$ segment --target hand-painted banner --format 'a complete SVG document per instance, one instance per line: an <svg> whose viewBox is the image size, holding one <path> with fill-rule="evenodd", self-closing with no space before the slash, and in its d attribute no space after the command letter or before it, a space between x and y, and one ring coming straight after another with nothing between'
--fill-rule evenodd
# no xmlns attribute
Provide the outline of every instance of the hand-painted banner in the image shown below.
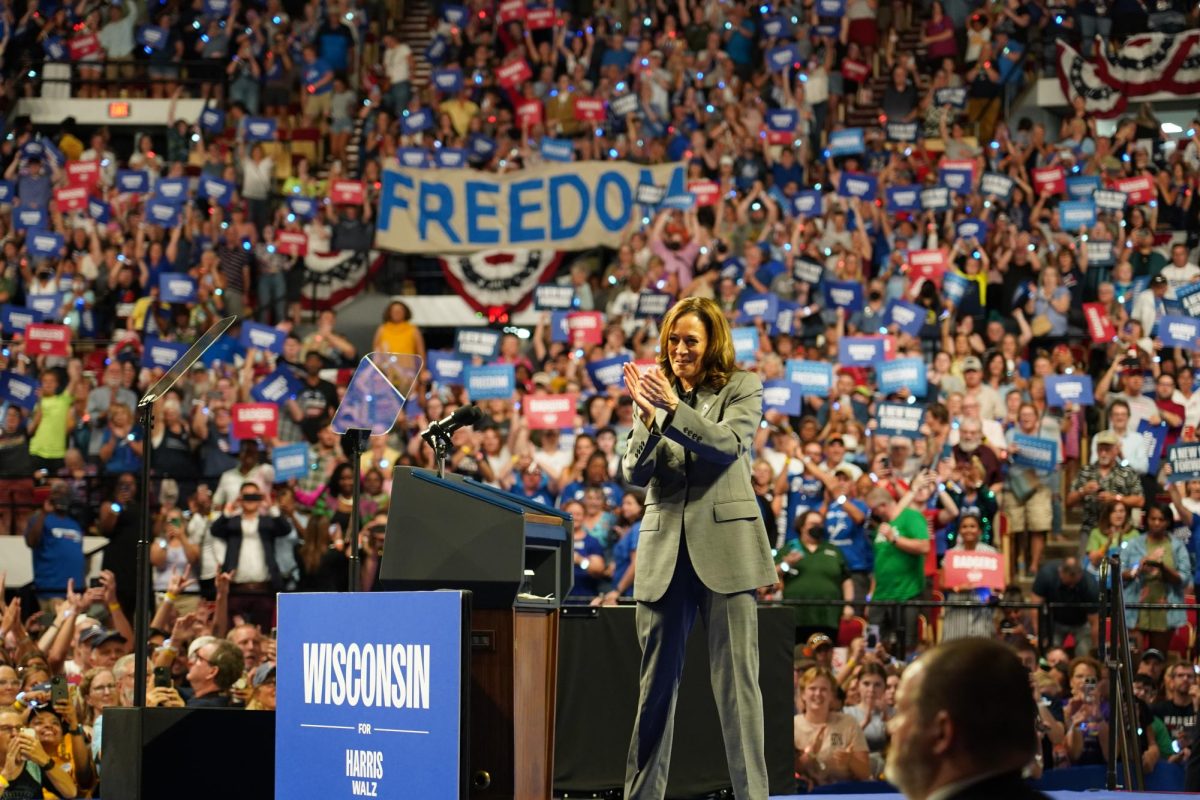
<svg viewBox="0 0 1200 800"><path fill-rule="evenodd" d="M568 164L549 163L512 173L494 175L473 170L389 170L384 172L376 243L380 248L400 252L467 253L485 249L540 248L577 250L606 245L625 228L636 209L635 190L641 184L663 186L667 197L686 194L683 165L674 164L649 167L623 162L580 162Z"/></svg>

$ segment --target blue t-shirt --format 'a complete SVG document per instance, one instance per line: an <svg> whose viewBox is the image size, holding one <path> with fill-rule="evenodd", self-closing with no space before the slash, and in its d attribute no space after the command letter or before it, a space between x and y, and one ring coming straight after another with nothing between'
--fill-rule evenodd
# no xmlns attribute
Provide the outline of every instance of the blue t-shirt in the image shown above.
<svg viewBox="0 0 1200 800"><path fill-rule="evenodd" d="M586 569L577 563L574 567L574 585L569 595L592 597L599 593L599 579L589 575ZM574 551L583 556L604 559L604 546L594 537L585 535L581 538L576 538L573 543Z"/></svg>
<svg viewBox="0 0 1200 800"><path fill-rule="evenodd" d="M307 92L309 86L313 86L331 72L329 65L319 58L312 62L303 62L303 75L304 91ZM333 83L331 82L316 88L312 95L323 95L333 91Z"/></svg>
<svg viewBox="0 0 1200 800"><path fill-rule="evenodd" d="M843 502L830 503L825 524L830 543L836 545L841 550L849 570L853 572L870 571L873 566L874 557L873 544L868 537L864 524L855 522L845 509L845 505L851 505L863 513L865 518L870 516L869 508L863 501L856 499L849 499Z"/></svg>
<svg viewBox="0 0 1200 800"><path fill-rule="evenodd" d="M37 547L33 549L34 582L39 597L64 597L68 580L73 578L76 588L83 586L84 574L83 529L73 518L51 513L44 516L42 523L42 537Z"/></svg>
<svg viewBox="0 0 1200 800"><path fill-rule="evenodd" d="M559 498L559 507L563 506L568 502L572 500L582 501L587 487L586 483L582 481L576 481L567 485L563 490ZM620 503L623 497L623 492L617 484L611 481L607 481L601 485L605 496L607 508L616 508Z"/></svg>
<svg viewBox="0 0 1200 800"><path fill-rule="evenodd" d="M825 485L808 470L801 472L799 463L794 459L790 459L788 463L787 532L786 539L794 538L793 525L800 514L805 511L819 509L824 500Z"/></svg>
<svg viewBox="0 0 1200 800"><path fill-rule="evenodd" d="M540 503L553 508L555 506L554 495L544 488L540 488L531 493L526 493L523 487L518 485L513 488L512 493L525 499L534 502Z"/></svg>
<svg viewBox="0 0 1200 800"><path fill-rule="evenodd" d="M614 590L618 585L631 564L633 553L637 551L640 532L640 520L630 528L629 532L616 543L613 548L614 570L612 580ZM624 592L624 596L632 596L633 584Z"/></svg>
<svg viewBox="0 0 1200 800"><path fill-rule="evenodd" d="M116 443L112 456L105 465L104 470L106 474L118 474L124 472L132 472L137 473L141 467L141 460L132 449L129 444L129 439L125 439ZM110 441L112 437L111 430L106 428L103 432L101 441L102 445ZM130 434L134 441L142 441L142 433L137 427Z"/></svg>

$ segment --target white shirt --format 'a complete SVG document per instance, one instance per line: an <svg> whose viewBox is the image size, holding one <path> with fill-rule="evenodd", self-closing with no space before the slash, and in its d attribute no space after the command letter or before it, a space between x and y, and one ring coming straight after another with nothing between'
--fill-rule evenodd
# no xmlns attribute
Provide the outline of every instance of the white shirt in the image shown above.
<svg viewBox="0 0 1200 800"><path fill-rule="evenodd" d="M1120 461L1132 469L1140 475L1144 475L1148 473L1149 466L1148 462L1150 454L1146 439L1142 434L1138 433L1132 421L1124 435L1120 437ZM1090 462L1094 463L1097 458L1097 449L1095 436L1091 441L1091 451Z"/></svg>
<svg viewBox="0 0 1200 800"><path fill-rule="evenodd" d="M258 485L262 493L269 498L271 488L274 482L274 470L270 464L258 464L247 475L243 475L237 467L233 468L222 473L217 487L213 494L213 507L217 509L223 509L226 504L237 499L241 490L242 483L253 482Z"/></svg>
<svg viewBox="0 0 1200 800"><path fill-rule="evenodd" d="M412 55L412 49L406 43L399 43L398 45L385 51L383 61L387 76L392 84L411 81L410 72L410 59Z"/></svg>
<svg viewBox="0 0 1200 800"><path fill-rule="evenodd" d="M259 525L259 517L249 518L241 517L242 538L234 583L253 583L264 582L270 579L270 575L266 562L263 541L258 531Z"/></svg>
<svg viewBox="0 0 1200 800"><path fill-rule="evenodd" d="M1162 302L1151 290L1147 289L1137 295L1132 308L1131 317L1139 321L1145 334L1149 336L1160 315L1165 312Z"/></svg>
<svg viewBox="0 0 1200 800"><path fill-rule="evenodd" d="M194 515L188 520L186 531L190 542L200 548L200 571L198 577L202 580L210 580L215 578L220 568L223 564L227 546L225 542L210 535L212 517L201 515Z"/></svg>
<svg viewBox="0 0 1200 800"><path fill-rule="evenodd" d="M1200 279L1200 267L1189 262L1179 268L1172 262L1162 269L1161 274L1168 279L1168 289L1166 297L1170 299L1175 299L1177 290Z"/></svg>

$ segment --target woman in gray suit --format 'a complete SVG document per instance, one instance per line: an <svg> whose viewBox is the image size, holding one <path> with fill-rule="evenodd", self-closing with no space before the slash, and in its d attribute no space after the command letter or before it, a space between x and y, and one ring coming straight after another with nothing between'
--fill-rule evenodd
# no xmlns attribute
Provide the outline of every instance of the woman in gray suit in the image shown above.
<svg viewBox="0 0 1200 800"><path fill-rule="evenodd" d="M775 584L776 575L751 480L751 443L762 418L762 385L757 375L736 369L731 330L719 307L711 300L691 296L678 302L663 319L658 364L643 374L630 362L625 365L625 383L637 411L621 469L630 484L648 487L640 534L638 572L633 586L642 653L639 706L627 762L625 798L661 798L665 795L673 734L674 709L689 631L699 611L707 626L713 689L722 725L735 796L740 800L765 800L768 795L759 671L755 588Z"/></svg>

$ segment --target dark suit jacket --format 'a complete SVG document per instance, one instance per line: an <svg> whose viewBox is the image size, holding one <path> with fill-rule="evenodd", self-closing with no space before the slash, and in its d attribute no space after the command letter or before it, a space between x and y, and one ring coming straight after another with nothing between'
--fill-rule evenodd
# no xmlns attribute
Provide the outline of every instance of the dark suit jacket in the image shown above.
<svg viewBox="0 0 1200 800"><path fill-rule="evenodd" d="M275 556L274 541L276 537L285 537L289 531L289 525L278 517L264 516L259 515L259 534L262 540L265 562L269 571L271 584L277 589L282 587L282 580ZM226 572L237 569L242 541L242 516L231 517L222 516L214 522L211 531L212 535L227 542L227 548L222 570Z"/></svg>
<svg viewBox="0 0 1200 800"><path fill-rule="evenodd" d="M1001 774L971 785L951 796L948 800L1050 800L1049 796L1036 790L1021 776L1019 772L1014 771Z"/></svg>
<svg viewBox="0 0 1200 800"><path fill-rule="evenodd" d="M718 393L706 388L697 389L694 409L681 402L671 418L661 408L648 429L637 415L622 462L623 475L631 485L647 487L645 513L641 522L634 598L644 602L655 602L663 596L673 576L681 539L686 535L688 551L697 575L710 590L728 595L775 583L776 574L760 510L751 482L750 446L762 417L762 383L756 375L739 370Z"/></svg>

